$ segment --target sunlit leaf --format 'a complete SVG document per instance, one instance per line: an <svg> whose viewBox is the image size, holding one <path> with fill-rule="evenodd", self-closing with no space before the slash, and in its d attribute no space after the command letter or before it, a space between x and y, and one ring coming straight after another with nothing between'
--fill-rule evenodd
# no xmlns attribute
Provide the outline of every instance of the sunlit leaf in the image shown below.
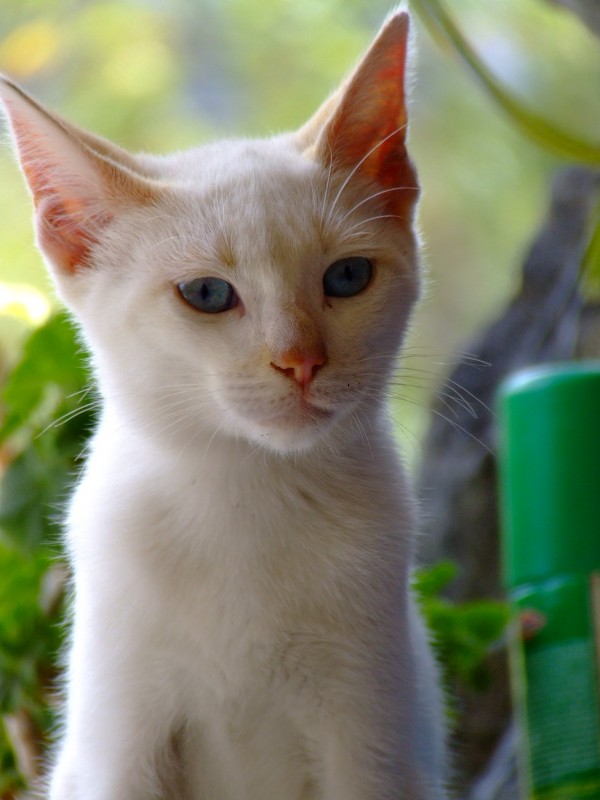
<svg viewBox="0 0 600 800"><path fill-rule="evenodd" d="M47 298L36 288L25 284L16 284L0 282L0 316L10 316L38 325L46 321L50 313L50 304Z"/></svg>

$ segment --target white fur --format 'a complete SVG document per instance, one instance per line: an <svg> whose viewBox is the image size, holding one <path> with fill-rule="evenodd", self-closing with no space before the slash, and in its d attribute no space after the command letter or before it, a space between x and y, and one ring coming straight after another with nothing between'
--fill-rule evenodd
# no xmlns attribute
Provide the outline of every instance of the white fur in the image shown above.
<svg viewBox="0 0 600 800"><path fill-rule="evenodd" d="M120 204L84 269L66 274L49 258L63 297L76 314L90 348L103 400L102 416L68 513L66 541L74 571L75 615L68 671L65 730L51 778L49 800L440 800L443 796L443 719L433 660L409 588L416 509L392 436L386 409L387 386L418 290L414 236L409 225L382 218L381 196L365 180L335 173L304 153L292 135L261 142L224 142L165 159L140 158L140 169L157 193L151 205ZM244 308L206 316L185 305L173 287L179 282L207 274L233 282ZM307 338L325 344L328 359L308 389L311 407L302 406L299 386L271 365L274 357ZM333 260L354 255L368 256L376 266L372 285L356 297L323 299L322 275Z"/></svg>

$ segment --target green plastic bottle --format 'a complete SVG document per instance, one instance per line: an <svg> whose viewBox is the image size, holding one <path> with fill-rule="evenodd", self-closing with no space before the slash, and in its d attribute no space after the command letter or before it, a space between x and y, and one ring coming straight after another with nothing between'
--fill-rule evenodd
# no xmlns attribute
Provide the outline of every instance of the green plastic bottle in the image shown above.
<svg viewBox="0 0 600 800"><path fill-rule="evenodd" d="M502 430L501 479L504 579L511 599L520 614L511 637L511 673L521 740L519 749L522 796L528 800L600 800L600 361L534 368L520 372L506 382L499 394Z"/></svg>

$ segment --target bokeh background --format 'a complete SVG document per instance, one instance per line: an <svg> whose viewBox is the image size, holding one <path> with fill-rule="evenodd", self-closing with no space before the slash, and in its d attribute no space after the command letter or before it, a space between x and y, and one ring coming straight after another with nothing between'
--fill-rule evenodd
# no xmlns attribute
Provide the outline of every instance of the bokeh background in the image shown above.
<svg viewBox="0 0 600 800"><path fill-rule="evenodd" d="M0 0L0 67L47 104L82 125L137 151L169 152L225 135L266 135L299 126L350 69L391 7L386 0L117 0ZM429 278L427 296L418 313L411 343L411 362L425 371L418 387L403 390L408 399L398 410L410 456L414 458L424 426L427 390L472 331L495 315L515 288L521 256L544 210L550 176L561 161L524 138L473 80L451 52L442 52L415 18L417 36L411 109L411 145L423 186L420 223L425 243L424 258ZM447 7L492 71L524 102L561 126L594 139L600 117L600 48L577 17L546 0L455 0ZM47 316L55 302L40 259L32 245L30 202L8 147L0 148L0 363L10 365L27 330Z"/></svg>

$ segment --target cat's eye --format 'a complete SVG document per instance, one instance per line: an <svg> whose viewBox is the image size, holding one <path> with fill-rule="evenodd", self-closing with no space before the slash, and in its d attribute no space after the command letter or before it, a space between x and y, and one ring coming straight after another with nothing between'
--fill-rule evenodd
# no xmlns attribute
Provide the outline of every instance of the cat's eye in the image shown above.
<svg viewBox="0 0 600 800"><path fill-rule="evenodd" d="M323 284L325 295L329 297L348 297L356 295L365 289L372 277L372 263L365 257L348 257L334 262L326 271L323 277Z"/></svg>
<svg viewBox="0 0 600 800"><path fill-rule="evenodd" d="M190 305L197 310L208 314L220 313L234 308L238 302L237 296L232 286L225 280L213 277L203 277L179 283L177 288L182 298Z"/></svg>

